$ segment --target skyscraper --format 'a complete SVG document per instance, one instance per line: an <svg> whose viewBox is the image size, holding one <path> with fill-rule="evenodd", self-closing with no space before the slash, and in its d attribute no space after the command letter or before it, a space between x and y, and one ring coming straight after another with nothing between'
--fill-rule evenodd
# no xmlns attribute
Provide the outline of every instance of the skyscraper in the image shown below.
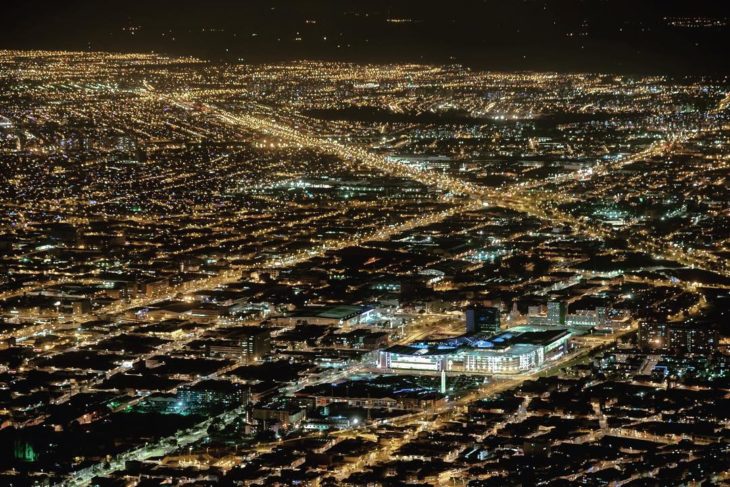
<svg viewBox="0 0 730 487"><path fill-rule="evenodd" d="M466 329L467 333L496 332L500 330L500 312L498 308L494 307L486 307L479 305L471 305L465 310L466 320Z"/></svg>
<svg viewBox="0 0 730 487"><path fill-rule="evenodd" d="M553 326L565 325L566 319L566 304L561 301L550 301L547 305L547 319L548 325Z"/></svg>

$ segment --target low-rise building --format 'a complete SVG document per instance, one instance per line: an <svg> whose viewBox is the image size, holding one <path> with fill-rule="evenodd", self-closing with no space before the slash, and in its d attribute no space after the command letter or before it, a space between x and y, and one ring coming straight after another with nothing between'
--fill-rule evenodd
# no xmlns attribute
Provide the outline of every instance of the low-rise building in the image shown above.
<svg viewBox="0 0 730 487"><path fill-rule="evenodd" d="M522 373L536 370L546 362L557 358L566 352L571 334L566 329L548 330L537 330L527 327L517 327L493 336L478 335L470 336L466 335L452 339L414 343L409 345L398 345L379 352L377 367L383 370L409 370L438 372L442 371L453 372L496 374L507 374Z"/></svg>

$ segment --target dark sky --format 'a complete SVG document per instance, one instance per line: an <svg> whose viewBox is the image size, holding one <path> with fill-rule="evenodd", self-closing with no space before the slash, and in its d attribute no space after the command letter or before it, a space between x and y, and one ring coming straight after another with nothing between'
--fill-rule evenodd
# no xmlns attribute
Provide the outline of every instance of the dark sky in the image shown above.
<svg viewBox="0 0 730 487"><path fill-rule="evenodd" d="M444 1L416 0L242 0L236 1L148 0L144 1L82 0L3 0L0 10L6 20L0 30L0 48L30 48L159 52L174 54L190 54L212 59L229 58L255 62L305 58L359 61L453 62L495 69L526 69L578 71L592 70L643 73L727 74L730 70L730 58L727 47L730 43L730 0L454 0Z"/></svg>

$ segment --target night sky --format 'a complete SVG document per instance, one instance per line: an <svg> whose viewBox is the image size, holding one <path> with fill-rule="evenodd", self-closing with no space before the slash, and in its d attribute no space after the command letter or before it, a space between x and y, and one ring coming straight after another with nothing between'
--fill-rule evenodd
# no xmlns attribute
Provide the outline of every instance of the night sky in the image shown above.
<svg viewBox="0 0 730 487"><path fill-rule="evenodd" d="M730 69L727 47L730 30L730 2L714 0L677 1L673 0L529 0L517 1L469 0L433 1L389 0L197 1L185 0L125 1L49 1L28 0L3 2L4 25L0 32L0 48L27 48L156 52L195 55L214 60L221 59L262 62L304 58L364 62L408 61L464 64L493 69L512 69L657 73L726 74Z"/></svg>

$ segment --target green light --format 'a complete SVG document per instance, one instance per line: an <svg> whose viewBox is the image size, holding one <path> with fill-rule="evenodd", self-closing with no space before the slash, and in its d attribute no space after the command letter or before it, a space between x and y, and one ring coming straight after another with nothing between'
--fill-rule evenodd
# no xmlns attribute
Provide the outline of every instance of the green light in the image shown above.
<svg viewBox="0 0 730 487"><path fill-rule="evenodd" d="M14 451L14 457L19 460L27 462L34 462L37 460L38 456L31 444L27 442L21 441L16 441Z"/></svg>

